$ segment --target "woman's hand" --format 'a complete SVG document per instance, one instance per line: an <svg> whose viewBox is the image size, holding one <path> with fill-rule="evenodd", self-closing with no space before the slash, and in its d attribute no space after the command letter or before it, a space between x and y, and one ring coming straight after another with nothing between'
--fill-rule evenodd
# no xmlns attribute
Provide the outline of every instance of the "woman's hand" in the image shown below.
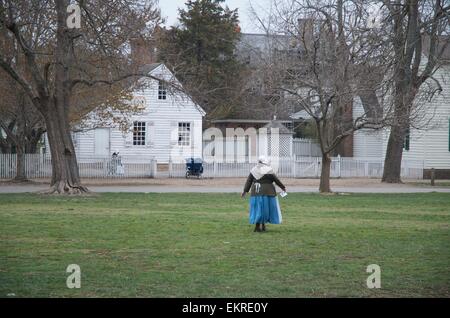
<svg viewBox="0 0 450 318"><path fill-rule="evenodd" d="M242 198L244 198L246 194L246 192L242 192L241 195Z"/></svg>

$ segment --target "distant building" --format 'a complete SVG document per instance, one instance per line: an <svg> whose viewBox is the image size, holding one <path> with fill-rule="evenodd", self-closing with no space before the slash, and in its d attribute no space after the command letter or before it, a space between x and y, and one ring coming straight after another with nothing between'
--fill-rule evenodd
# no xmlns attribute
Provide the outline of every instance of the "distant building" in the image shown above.
<svg viewBox="0 0 450 318"><path fill-rule="evenodd" d="M130 116L129 121L130 127L129 131L122 131L117 125L112 122L108 124L97 122L95 118L95 109L91 114L91 118L84 122L82 128L77 128L73 135L76 154L78 158L101 157L111 157L114 152L122 156L136 156L149 157L156 159L158 163L167 163L175 158L181 159L191 157L202 157L202 119L205 113L201 107L194 103L189 96L181 92L168 89L164 82L176 81L175 77L164 64L157 64L148 65L149 74L164 81L160 81L155 79L145 78L148 83L145 88L133 92L135 102L143 103L144 107L143 111L138 114Z"/></svg>

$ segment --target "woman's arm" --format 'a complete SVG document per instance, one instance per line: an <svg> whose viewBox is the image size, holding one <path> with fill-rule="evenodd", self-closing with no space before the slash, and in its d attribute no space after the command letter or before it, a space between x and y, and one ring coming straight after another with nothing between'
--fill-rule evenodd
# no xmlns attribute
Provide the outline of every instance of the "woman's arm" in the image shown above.
<svg viewBox="0 0 450 318"><path fill-rule="evenodd" d="M254 178L252 174L250 173L247 179L244 187L243 194L248 193L250 189L254 180Z"/></svg>
<svg viewBox="0 0 450 318"><path fill-rule="evenodd" d="M284 185L278 178L274 173L273 175L273 180L284 192L286 189L286 187Z"/></svg>

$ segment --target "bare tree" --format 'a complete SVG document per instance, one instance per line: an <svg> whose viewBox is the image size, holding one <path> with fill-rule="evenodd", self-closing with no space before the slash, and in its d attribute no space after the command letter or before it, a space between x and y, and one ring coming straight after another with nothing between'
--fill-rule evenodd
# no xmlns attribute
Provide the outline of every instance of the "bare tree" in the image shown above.
<svg viewBox="0 0 450 318"><path fill-rule="evenodd" d="M370 79L370 73L383 67L384 60L381 58L379 38L373 35L374 30L367 25L371 14L365 9L363 1L326 0L320 1L293 1L274 4L275 11L270 19L271 27L264 28L271 32L290 36L289 44L276 60L277 65L276 70L278 80L274 83L285 93L285 97L297 105L297 110L303 110L314 121L322 155L322 162L319 192L330 192L331 155L344 139L351 135L357 130L365 128L380 129L387 121L388 112L384 113L378 100L377 94L382 82ZM364 96L364 114L356 118L352 115L353 101L356 96Z"/></svg>
<svg viewBox="0 0 450 318"><path fill-rule="evenodd" d="M81 9L81 28L69 28L67 23L69 0L40 1L36 0L0 0L0 35L3 41L0 50L0 66L15 81L20 85L34 106L42 115L45 121L52 159L52 176L50 193L81 193L87 191L80 181L76 157L70 131L70 113L74 108L76 97L74 93L79 87L86 86L104 89L118 82L138 77L142 75L137 66L133 66L129 57L129 40L133 38L145 38L149 36L156 24L160 23L160 15L153 0L144 1L116 0L75 1ZM15 59L9 54L8 47L17 47L20 51L20 59Z"/></svg>
<svg viewBox="0 0 450 318"><path fill-rule="evenodd" d="M15 181L25 181L27 178L25 170L25 153L36 153L37 149L37 145L42 136L45 131L45 125L42 117L40 113L33 109L27 95L23 91L15 82L7 81L8 77L5 76L0 79L0 90L2 97L0 101L0 128L4 130L5 136L0 137L0 147L3 149L0 152L9 153L13 152L17 154L16 165L16 172ZM0 74L5 75L1 70Z"/></svg>
<svg viewBox="0 0 450 318"><path fill-rule="evenodd" d="M0 100L0 129L3 133L0 137L0 152L7 153L15 153L17 156L15 181L23 181L27 180L25 168L25 153L36 153L38 143L45 131L45 126L43 118L41 114L31 106L31 101L22 88L17 82L11 80L8 74L2 69L0 69L0 96L3 96ZM7 48L15 60L19 59L16 48L12 47L7 47L4 45L5 50ZM5 41L1 41L5 44Z"/></svg>
<svg viewBox="0 0 450 318"><path fill-rule="evenodd" d="M433 94L435 90L441 90L439 81L432 76L442 64L440 59L449 42L450 3L444 0L385 0L376 2L380 7L380 30L385 32L383 36L387 39L386 44L391 50L392 64L390 70L392 78L392 100L394 117L391 126L385 161L382 182L397 183L401 182L401 164L405 137L410 128L418 124L416 118L422 119L424 114L420 110L424 105L417 96L427 90L427 94ZM428 80L435 84L431 92L423 84Z"/></svg>

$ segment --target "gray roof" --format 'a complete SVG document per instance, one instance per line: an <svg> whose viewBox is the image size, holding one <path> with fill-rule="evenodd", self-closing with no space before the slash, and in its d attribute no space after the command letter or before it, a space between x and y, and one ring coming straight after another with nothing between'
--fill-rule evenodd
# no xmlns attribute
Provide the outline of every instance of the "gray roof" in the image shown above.
<svg viewBox="0 0 450 318"><path fill-rule="evenodd" d="M292 37L287 35L267 34L258 34L242 33L239 41L236 46L236 53L238 58L251 64L254 64L266 59L275 51L283 51L291 47Z"/></svg>
<svg viewBox="0 0 450 318"><path fill-rule="evenodd" d="M151 64L147 64L143 65L140 69L140 71L147 74L154 70L155 69L162 64L160 63L153 63Z"/></svg>
<svg viewBox="0 0 450 318"><path fill-rule="evenodd" d="M242 33L239 41L237 44L237 50L249 49L253 49L258 50L261 52L266 52L272 48L277 48L281 49L288 45L290 37L286 35L264 34L260 34Z"/></svg>
<svg viewBox="0 0 450 318"><path fill-rule="evenodd" d="M271 120L269 123L264 126L264 128L269 128L267 129L274 128L278 128L280 134L292 134L292 132L284 126L280 120Z"/></svg>
<svg viewBox="0 0 450 318"><path fill-rule="evenodd" d="M308 120L312 118L312 116L305 110L301 110L297 112L292 114L290 117L294 119L299 119Z"/></svg>

